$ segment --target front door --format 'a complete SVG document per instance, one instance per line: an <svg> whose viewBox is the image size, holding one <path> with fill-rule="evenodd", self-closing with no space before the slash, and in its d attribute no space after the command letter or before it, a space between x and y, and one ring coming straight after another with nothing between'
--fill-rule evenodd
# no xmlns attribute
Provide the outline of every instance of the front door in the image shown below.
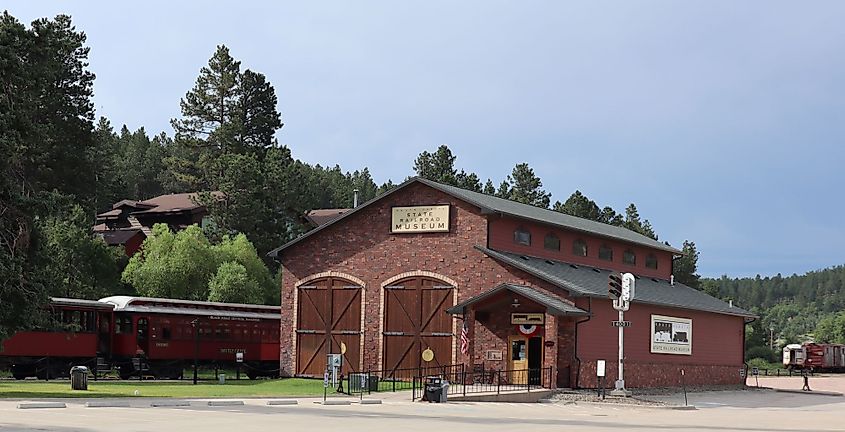
<svg viewBox="0 0 845 432"><path fill-rule="evenodd" d="M530 384L535 385L539 384L540 372L542 365L542 337L511 336L509 339L510 352L509 361L509 368L511 371L509 379L511 384Z"/></svg>
<svg viewBox="0 0 845 432"><path fill-rule="evenodd" d="M509 338L510 354L509 368L511 371L509 379L511 384L527 384L528 354L528 338L521 336L513 336Z"/></svg>

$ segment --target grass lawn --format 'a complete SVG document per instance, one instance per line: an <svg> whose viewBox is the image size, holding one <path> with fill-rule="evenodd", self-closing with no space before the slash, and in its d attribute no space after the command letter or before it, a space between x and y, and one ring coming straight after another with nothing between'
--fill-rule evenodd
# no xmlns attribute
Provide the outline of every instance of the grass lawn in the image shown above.
<svg viewBox="0 0 845 432"><path fill-rule="evenodd" d="M193 386L190 381L181 382L129 381L102 381L96 382L89 380L88 391L72 391L68 380L46 382L30 380L22 381L0 381L0 398L55 398L78 397L98 398L109 397L174 397L178 398L239 397L318 396L323 395L323 381L294 378L287 379L227 381L224 385L208 382L202 382Z"/></svg>

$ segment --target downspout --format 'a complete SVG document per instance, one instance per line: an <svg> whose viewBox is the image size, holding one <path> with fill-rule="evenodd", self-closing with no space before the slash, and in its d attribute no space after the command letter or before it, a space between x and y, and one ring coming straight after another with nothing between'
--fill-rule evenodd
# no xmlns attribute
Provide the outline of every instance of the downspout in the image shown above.
<svg viewBox="0 0 845 432"><path fill-rule="evenodd" d="M581 360L578 354L578 328L579 324L585 323L591 319L592 315L591 308L592 310L592 297L588 297L588 310L589 314L586 318L575 323L575 347L574 347L576 363L577 363L576 370L576 377L575 384L573 388L580 388L580 372Z"/></svg>
<svg viewBox="0 0 845 432"><path fill-rule="evenodd" d="M745 359L745 351L746 325L756 321L756 318L752 318L748 321L743 317L743 324L742 329L743 327L742 352L742 360L744 367L745 372L744 377L743 386L746 386L748 375L749 366Z"/></svg>

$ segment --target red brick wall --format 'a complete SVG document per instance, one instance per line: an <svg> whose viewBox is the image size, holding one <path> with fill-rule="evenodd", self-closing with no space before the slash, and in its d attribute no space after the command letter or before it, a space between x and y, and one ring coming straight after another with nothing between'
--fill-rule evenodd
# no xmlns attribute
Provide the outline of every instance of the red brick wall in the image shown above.
<svg viewBox="0 0 845 432"><path fill-rule="evenodd" d="M665 279L669 279L671 272L672 254L668 252L650 249L621 242L594 237L574 231L555 228L540 224L532 223L508 217L490 217L490 248L533 256L625 272L630 272L640 275ZM525 246L514 242L514 231L519 227L527 228L531 233L531 246ZM560 251L550 250L544 248L544 239L548 233L555 233L560 240ZM572 250L573 242L578 239L583 239L587 244L587 257L573 255ZM603 244L608 245L613 251L613 261L602 260L598 258L599 247ZM622 263L623 252L627 249L632 249L636 255L636 266ZM645 264L648 253L654 253L657 258L658 265L657 269L646 268Z"/></svg>
<svg viewBox="0 0 845 432"><path fill-rule="evenodd" d="M625 358L630 367L625 369L626 386L631 387L674 386L678 378L673 375L683 367L691 380L697 379L704 380L700 384L726 384L741 383L738 371L743 365L743 318L719 314L683 309L675 309L634 302L624 315L625 321L631 321L631 327L625 329ZM589 299L580 299L576 302L584 311L592 307L593 315L590 320L578 325L578 355L581 362L581 373L579 385L588 387L595 386L595 360L606 359L608 367L608 381L612 383L616 378L616 363L618 356L618 330L609 323L618 319L618 313L607 299L592 299L591 305ZM655 354L650 352L652 314L692 319L692 355L666 354ZM702 374L695 379L691 374ZM713 379L707 382L708 373Z"/></svg>
<svg viewBox="0 0 845 432"><path fill-rule="evenodd" d="M293 332L294 291L297 281L315 274L332 271L351 275L363 282L365 287L364 335L365 345L363 360L365 369L378 369L380 353L379 340L381 289L386 281L407 272L424 271L445 276L456 284L459 302L505 282L533 286L552 291L563 297L568 293L519 270L504 266L475 249L476 245L486 246L487 232L487 221L477 208L422 184L412 184L333 225L284 251L280 259L282 263L282 306L280 362L284 374L292 374L294 369ZM389 234L391 207L451 203L450 233L410 234ZM470 346L483 357L484 347L478 342ZM458 353L457 362L471 364L472 352L466 359ZM455 331L459 332L460 327L456 324Z"/></svg>

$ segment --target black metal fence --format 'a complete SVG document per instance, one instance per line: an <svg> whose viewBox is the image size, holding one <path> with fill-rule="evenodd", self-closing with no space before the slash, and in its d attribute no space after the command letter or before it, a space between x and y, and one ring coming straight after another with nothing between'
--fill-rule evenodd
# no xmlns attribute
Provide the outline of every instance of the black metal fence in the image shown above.
<svg viewBox="0 0 845 432"><path fill-rule="evenodd" d="M765 369L761 368L757 370L759 376L802 376L806 374L813 376L814 372L812 368L802 369L784 369L780 368L774 369ZM753 368L748 368L748 374L753 376Z"/></svg>
<svg viewBox="0 0 845 432"><path fill-rule="evenodd" d="M413 388L415 378L421 376L435 375L449 378L459 376L464 372L464 364L452 365L431 366L415 368L400 368L389 370L375 370L350 373L343 378L345 393L350 395L377 392L409 390Z"/></svg>
<svg viewBox="0 0 845 432"><path fill-rule="evenodd" d="M447 375L436 375L448 382L447 395L462 395L482 393L499 394L506 392L530 392L536 390L553 388L553 372L551 367L531 369L495 370L467 370L461 365L460 372ZM412 385L412 400L421 399L425 392L426 379L429 377L425 375L419 375L414 378Z"/></svg>

